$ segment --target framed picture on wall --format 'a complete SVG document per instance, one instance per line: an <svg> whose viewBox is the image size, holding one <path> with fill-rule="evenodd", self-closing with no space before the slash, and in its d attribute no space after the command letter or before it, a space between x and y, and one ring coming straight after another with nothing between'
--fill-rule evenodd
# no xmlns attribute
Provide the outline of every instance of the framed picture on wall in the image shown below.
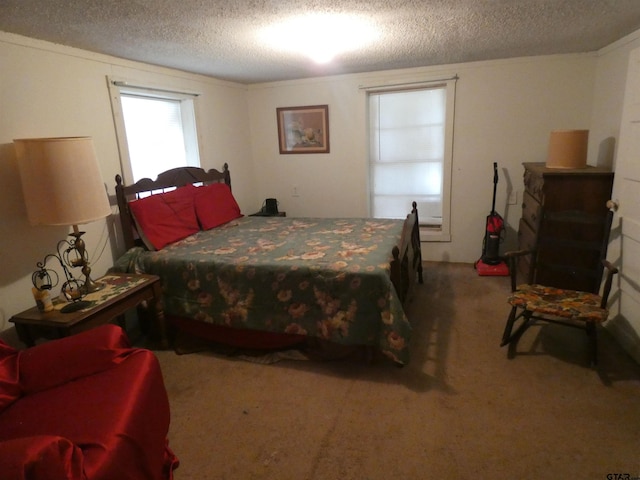
<svg viewBox="0 0 640 480"><path fill-rule="evenodd" d="M280 154L321 153L329 153L329 138L328 105L318 105L314 106L288 107L277 108L277 119L279 148Z"/></svg>

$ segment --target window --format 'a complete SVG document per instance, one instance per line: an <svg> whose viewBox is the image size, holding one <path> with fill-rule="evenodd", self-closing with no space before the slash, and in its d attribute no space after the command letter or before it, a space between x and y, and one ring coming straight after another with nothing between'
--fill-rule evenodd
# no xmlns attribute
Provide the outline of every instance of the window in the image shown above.
<svg viewBox="0 0 640 480"><path fill-rule="evenodd" d="M184 166L200 166L194 108L195 95L128 85L124 82L110 81L112 102L121 155L122 168L126 183L132 183L144 178L155 179L159 173L169 169Z"/></svg>
<svg viewBox="0 0 640 480"><path fill-rule="evenodd" d="M445 240L449 240L449 197L453 127L453 105L455 79L443 83L407 90L397 90L369 91L369 141L370 209L372 216L386 218L405 218L413 201L417 202L421 230Z"/></svg>

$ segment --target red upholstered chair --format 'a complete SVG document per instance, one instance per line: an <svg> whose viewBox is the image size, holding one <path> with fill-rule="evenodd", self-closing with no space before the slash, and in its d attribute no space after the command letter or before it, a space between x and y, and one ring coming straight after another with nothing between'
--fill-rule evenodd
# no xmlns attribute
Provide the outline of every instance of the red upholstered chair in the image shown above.
<svg viewBox="0 0 640 480"><path fill-rule="evenodd" d="M179 462L168 446L169 404L158 361L150 350L131 348L123 329L114 325L105 325L79 334L18 351L0 341L0 477L4 480L25 479L142 480L146 479L169 480Z"/></svg>

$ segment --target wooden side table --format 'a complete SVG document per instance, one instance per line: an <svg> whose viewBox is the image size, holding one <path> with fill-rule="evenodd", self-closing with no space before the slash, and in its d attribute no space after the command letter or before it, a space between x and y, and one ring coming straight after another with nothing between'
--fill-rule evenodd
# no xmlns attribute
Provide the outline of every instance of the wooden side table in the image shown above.
<svg viewBox="0 0 640 480"><path fill-rule="evenodd" d="M138 274L108 274L96 281L105 283L105 287L98 291L87 295L82 299L92 303L87 308L73 312L65 313L59 311L67 304L62 302L54 302L54 310L47 312L42 312L35 307L13 316L9 321L14 323L19 339L28 346L33 346L36 339L47 333L53 332L56 336L61 337L72 335L121 318L126 311L137 306L144 301L148 301L151 309L155 314L156 327L160 336L162 347L167 349L168 343L161 299L162 295L160 278L154 275Z"/></svg>

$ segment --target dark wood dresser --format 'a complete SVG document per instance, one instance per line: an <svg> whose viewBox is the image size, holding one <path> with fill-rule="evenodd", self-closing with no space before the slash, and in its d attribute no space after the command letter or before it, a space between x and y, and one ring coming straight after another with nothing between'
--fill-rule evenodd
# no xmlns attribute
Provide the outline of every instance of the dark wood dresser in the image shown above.
<svg viewBox="0 0 640 480"><path fill-rule="evenodd" d="M522 217L519 222L518 239L519 249L536 249L538 253L536 275L533 281L540 284L585 291L597 292L599 288L600 257L605 247L605 221L608 211L606 203L611 197L614 173L607 169L589 166L579 169L549 169L542 163L524 163L524 191L522 207ZM530 257L522 257L518 267L520 280L527 281L531 266Z"/></svg>

